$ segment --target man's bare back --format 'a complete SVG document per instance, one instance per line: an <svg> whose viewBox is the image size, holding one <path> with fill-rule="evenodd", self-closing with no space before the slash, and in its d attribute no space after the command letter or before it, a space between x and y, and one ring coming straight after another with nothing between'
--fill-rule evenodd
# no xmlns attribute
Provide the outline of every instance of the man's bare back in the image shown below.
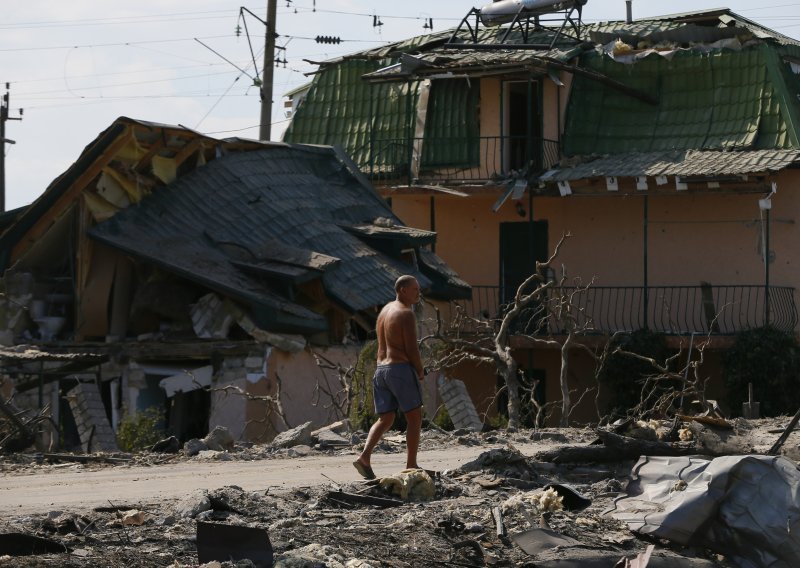
<svg viewBox="0 0 800 568"><path fill-rule="evenodd" d="M411 309L394 300L385 306L378 317L376 328L378 340L378 364L387 364L411 361L408 355L406 337L410 323L413 331L414 319Z"/></svg>
<svg viewBox="0 0 800 568"><path fill-rule="evenodd" d="M377 363L380 365L407 362L413 366L419 378L424 376L423 368L417 343L416 326L416 320L410 305L419 301L419 286L414 280L414 285L408 286L409 290L396 300L389 303L381 310L376 323L376 330L378 341Z"/></svg>

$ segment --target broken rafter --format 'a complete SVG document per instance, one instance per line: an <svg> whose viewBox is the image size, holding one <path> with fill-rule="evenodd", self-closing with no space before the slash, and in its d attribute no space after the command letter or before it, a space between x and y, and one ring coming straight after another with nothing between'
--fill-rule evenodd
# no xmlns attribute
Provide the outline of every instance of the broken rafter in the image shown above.
<svg viewBox="0 0 800 568"><path fill-rule="evenodd" d="M568 72L573 74L582 76L599 82L632 97L636 98L654 106L659 104L658 99L638 89L629 86L621 82L595 71L574 65L564 63L556 59L548 57L542 57L542 60L546 62L552 68Z"/></svg>
<svg viewBox="0 0 800 568"><path fill-rule="evenodd" d="M400 500L349 493L341 491L331 491L326 495L329 499L346 503L355 504L373 505L383 508L400 506L404 504L404 502Z"/></svg>
<svg viewBox="0 0 800 568"><path fill-rule="evenodd" d="M205 149L204 140L195 138L176 153L173 159L177 168L184 162L184 161L197 152Z"/></svg>
<svg viewBox="0 0 800 568"><path fill-rule="evenodd" d="M56 199L25 233L17 241L13 249L10 259L12 263L30 249L50 228L56 220L69 206L74 200L78 199L83 191L101 172L103 167L123 148L130 142L130 138L121 132L95 157L93 161Z"/></svg>
<svg viewBox="0 0 800 568"><path fill-rule="evenodd" d="M150 167L152 158L164 147L164 142L163 138L158 138L150 147L145 155L133 166L133 170L138 173L144 173L148 167Z"/></svg>

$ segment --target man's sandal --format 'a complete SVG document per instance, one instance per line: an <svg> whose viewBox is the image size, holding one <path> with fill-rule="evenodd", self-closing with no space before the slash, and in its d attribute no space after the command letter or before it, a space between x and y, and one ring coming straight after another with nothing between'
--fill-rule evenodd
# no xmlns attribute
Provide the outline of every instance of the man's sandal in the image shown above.
<svg viewBox="0 0 800 568"><path fill-rule="evenodd" d="M370 480L377 478L372 469L369 465L365 465L357 460L353 462L353 465L361 476L366 479Z"/></svg>

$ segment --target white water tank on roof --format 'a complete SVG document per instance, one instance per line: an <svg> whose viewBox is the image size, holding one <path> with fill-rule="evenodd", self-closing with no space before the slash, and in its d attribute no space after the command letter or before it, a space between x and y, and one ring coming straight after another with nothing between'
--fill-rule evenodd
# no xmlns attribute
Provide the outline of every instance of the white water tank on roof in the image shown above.
<svg viewBox="0 0 800 568"><path fill-rule="evenodd" d="M586 4L587 0L499 0L480 8L480 15L482 23L487 26L500 25L511 22L518 13L522 12L522 16L531 16L555 12Z"/></svg>

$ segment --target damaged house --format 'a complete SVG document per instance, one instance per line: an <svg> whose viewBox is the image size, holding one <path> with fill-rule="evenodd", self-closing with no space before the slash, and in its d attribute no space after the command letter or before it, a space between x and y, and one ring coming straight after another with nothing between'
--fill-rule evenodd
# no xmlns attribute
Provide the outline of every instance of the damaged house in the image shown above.
<svg viewBox="0 0 800 568"><path fill-rule="evenodd" d="M61 425L61 438L98 449L114 448L114 430L124 415L154 407L165 410L166 427L183 439L202 436L211 428L225 425L238 440L268 440L278 431L310 420L320 424L342 417L340 408L319 394L340 389L339 377L318 367L315 354L334 365L350 366L373 328L379 307L394 298L393 281L402 274L414 274L429 297L445 300L468 297L470 288L429 249L436 234L405 226L344 154L336 149L236 139L217 140L180 127L120 118L94 140L73 164L32 205L6 215L0 245L4 295L0 307L1 369L6 397L13 386L15 405L30 408L48 408L54 423Z"/></svg>
<svg viewBox="0 0 800 568"><path fill-rule="evenodd" d="M800 43L725 9L586 25L580 20L582 2L566 2L541 10L508 1L470 10L457 28L322 62L284 137L286 141L342 145L402 219L437 233L435 251L472 286L472 297L462 305L474 316L496 318L538 260L547 259L564 232L573 235L560 254L554 276L593 285L577 297L591 334L581 340L596 345L617 332L647 330L666 333L670 347L706 345L702 373L713 378L708 396L720 396L723 354L739 332L768 324L785 331L797 332L796 288L800 278L797 219L800 212ZM542 400L559 400L560 350L516 339L515 357L528 376L542 383ZM453 374L466 382L480 413L493 413L496 385L493 368L466 366ZM570 354L570 387L579 390L594 386L594 360L577 350ZM596 415L589 396L578 413L589 419ZM556 337L564 331L555 325L546 331Z"/></svg>

